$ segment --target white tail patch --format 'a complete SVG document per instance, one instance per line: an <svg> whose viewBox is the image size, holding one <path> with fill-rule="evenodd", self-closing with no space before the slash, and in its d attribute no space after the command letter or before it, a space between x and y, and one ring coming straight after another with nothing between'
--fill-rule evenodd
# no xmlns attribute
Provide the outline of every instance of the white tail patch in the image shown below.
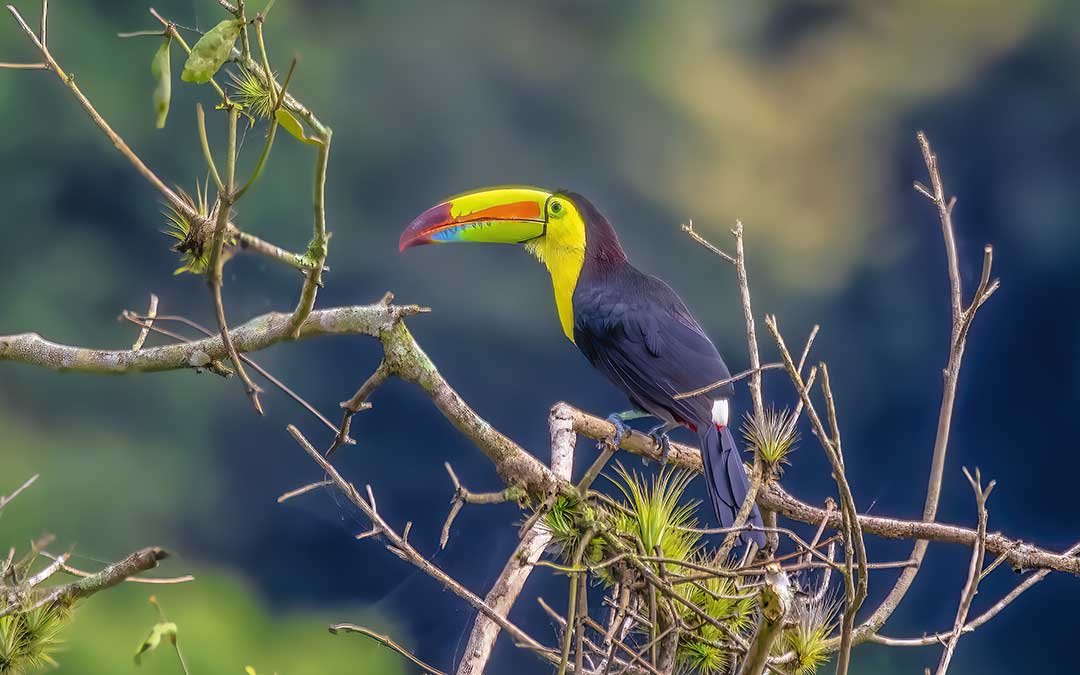
<svg viewBox="0 0 1080 675"><path fill-rule="evenodd" d="M712 409L712 421L719 427L728 427L730 409L728 399L718 399L713 402Z"/></svg>

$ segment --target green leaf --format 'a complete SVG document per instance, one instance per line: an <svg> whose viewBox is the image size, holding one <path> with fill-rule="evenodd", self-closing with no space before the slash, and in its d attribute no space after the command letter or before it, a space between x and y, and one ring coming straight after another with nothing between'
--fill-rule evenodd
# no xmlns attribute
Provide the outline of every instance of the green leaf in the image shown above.
<svg viewBox="0 0 1080 675"><path fill-rule="evenodd" d="M156 128L160 129L164 128L169 110L171 98L171 60L170 55L171 37L166 37L154 56L151 63L151 72L157 80L157 84L153 92L153 102L156 114Z"/></svg>
<svg viewBox="0 0 1080 675"><path fill-rule="evenodd" d="M318 145L321 141L306 134L301 124L291 112L283 108L279 108L275 113L275 117L279 125L299 140L306 143L314 145Z"/></svg>
<svg viewBox="0 0 1080 675"><path fill-rule="evenodd" d="M228 58L240 32L242 22L235 19L222 21L202 37L193 47L185 63L181 78L184 82L201 83L206 83L214 76Z"/></svg>
<svg viewBox="0 0 1080 675"><path fill-rule="evenodd" d="M172 622L160 622L153 627L149 635L142 643L137 650L134 657L137 666L140 662L141 655L149 651L155 650L160 644L163 638L168 638L174 645L176 641L177 629L177 625Z"/></svg>

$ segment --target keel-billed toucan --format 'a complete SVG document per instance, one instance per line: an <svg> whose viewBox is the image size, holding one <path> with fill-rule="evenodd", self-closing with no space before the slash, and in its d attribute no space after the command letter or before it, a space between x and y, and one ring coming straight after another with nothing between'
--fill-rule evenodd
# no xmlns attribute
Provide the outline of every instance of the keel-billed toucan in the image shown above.
<svg viewBox="0 0 1080 675"><path fill-rule="evenodd" d="M666 431L683 425L699 435L704 470L713 507L722 526L730 526L747 492L749 483L730 429L732 385L690 398L678 399L674 396L731 377L718 351L678 295L665 282L637 270L629 262L610 223L589 200L573 192L553 192L531 187L503 187L474 191L451 198L418 215L400 236L400 250L420 244L451 242L485 242L521 244L547 266L551 276L557 311L564 333L613 384L626 393L635 409L643 414L624 413L610 417L621 437L626 431L622 421L637 416L652 416L664 422L651 433L666 451ZM748 522L757 528L763 524L756 506ZM763 543L762 530L756 529L748 534L760 547Z"/></svg>

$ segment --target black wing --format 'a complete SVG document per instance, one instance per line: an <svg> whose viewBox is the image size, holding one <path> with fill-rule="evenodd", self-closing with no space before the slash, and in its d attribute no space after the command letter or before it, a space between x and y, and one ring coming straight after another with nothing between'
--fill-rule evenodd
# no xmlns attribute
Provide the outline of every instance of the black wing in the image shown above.
<svg viewBox="0 0 1080 675"><path fill-rule="evenodd" d="M678 422L695 424L711 421L711 400L734 395L731 384L707 394L677 401L674 396L727 378L731 376L718 352L678 295L664 282L628 267L624 272L577 290L574 297L575 342L591 363L628 394L633 402L652 414L662 409Z"/></svg>

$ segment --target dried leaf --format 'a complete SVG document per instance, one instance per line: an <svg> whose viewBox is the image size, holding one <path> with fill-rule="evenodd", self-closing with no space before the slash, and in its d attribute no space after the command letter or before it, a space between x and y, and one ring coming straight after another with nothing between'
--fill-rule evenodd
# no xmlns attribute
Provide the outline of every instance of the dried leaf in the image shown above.
<svg viewBox="0 0 1080 675"><path fill-rule="evenodd" d="M283 108L279 108L274 114L279 125L299 140L306 143L314 145L320 144L318 140L306 134L301 124L291 112Z"/></svg>
<svg viewBox="0 0 1080 675"><path fill-rule="evenodd" d="M155 650L160 644L163 638L167 638L175 645L177 632L177 625L172 622L160 622L153 627L148 637L144 640L135 653L135 664L140 664L141 655L147 652Z"/></svg>
<svg viewBox="0 0 1080 675"><path fill-rule="evenodd" d="M169 110L171 98L171 59L170 55L171 37L166 37L154 56L151 63L151 72L157 81L153 94L153 102L156 115L156 129L164 128Z"/></svg>
<svg viewBox="0 0 1080 675"><path fill-rule="evenodd" d="M239 20L233 19L223 21L208 32L194 45L188 57L181 75L181 80L194 83L206 83L214 76L228 58L239 35L242 24Z"/></svg>

